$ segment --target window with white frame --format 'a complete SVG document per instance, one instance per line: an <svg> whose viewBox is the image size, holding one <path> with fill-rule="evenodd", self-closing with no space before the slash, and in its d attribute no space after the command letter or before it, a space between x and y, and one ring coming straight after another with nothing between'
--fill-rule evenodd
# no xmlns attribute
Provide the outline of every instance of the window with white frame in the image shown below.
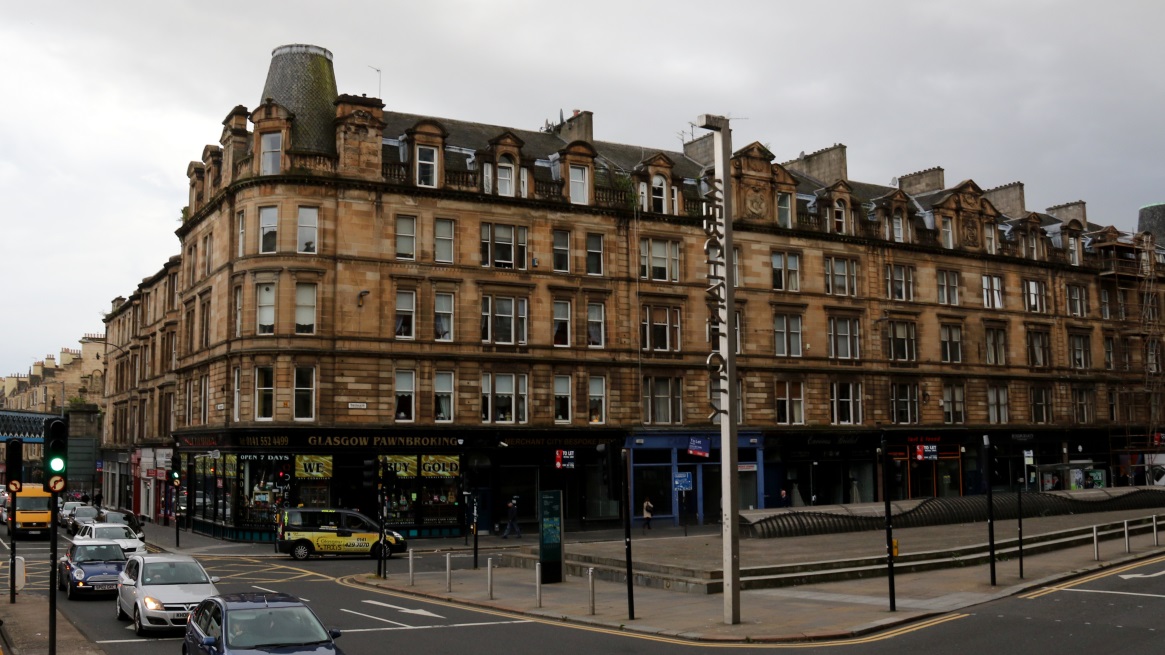
<svg viewBox="0 0 1165 655"><path fill-rule="evenodd" d="M282 134L278 132L265 133L260 136L261 159L260 160L260 175L271 175L278 174L281 169L282 139Z"/></svg>
<svg viewBox="0 0 1165 655"><path fill-rule="evenodd" d="M447 342L453 341L454 309L454 294L437 292L434 296L434 340Z"/></svg>
<svg viewBox="0 0 1165 655"><path fill-rule="evenodd" d="M940 328L941 360L944 363L962 363L962 331L961 326L950 324L942 324Z"/></svg>
<svg viewBox="0 0 1165 655"><path fill-rule="evenodd" d="M1027 336L1028 366L1032 367L1041 368L1047 368L1051 366L1051 341L1050 334L1047 330L1033 329L1028 329Z"/></svg>
<svg viewBox="0 0 1165 655"><path fill-rule="evenodd" d="M570 272L570 235L569 231L563 230L553 230L552 237L552 269L556 272Z"/></svg>
<svg viewBox="0 0 1165 655"><path fill-rule="evenodd" d="M800 255L795 253L771 252L772 280L772 289L777 290L796 292L800 291Z"/></svg>
<svg viewBox="0 0 1165 655"><path fill-rule="evenodd" d="M605 305L602 303L587 303L587 346L593 348L603 348L605 345Z"/></svg>
<svg viewBox="0 0 1165 655"><path fill-rule="evenodd" d="M523 226L516 226L499 224L481 223L481 256L482 266L505 269L527 269L527 228Z"/></svg>
<svg viewBox="0 0 1165 655"><path fill-rule="evenodd" d="M415 393L416 373L412 370L396 370L395 375L395 386L394 390L395 400L395 422L413 422L415 417Z"/></svg>
<svg viewBox="0 0 1165 655"><path fill-rule="evenodd" d="M838 425L855 425L862 423L862 411L861 384L856 382L832 382L830 386L830 398L831 424Z"/></svg>
<svg viewBox="0 0 1165 655"><path fill-rule="evenodd" d="M519 190L520 196L524 198L528 197L528 173L526 168L521 167L518 169L519 175Z"/></svg>
<svg viewBox="0 0 1165 655"><path fill-rule="evenodd" d="M555 375L553 382L554 398L553 402L554 412L554 419L556 423L569 423L571 420L571 375Z"/></svg>
<svg viewBox="0 0 1165 655"><path fill-rule="evenodd" d="M960 277L958 272L945 270L938 270L936 276L938 291L938 303L943 305L956 306L960 305L959 293Z"/></svg>
<svg viewBox="0 0 1165 655"><path fill-rule="evenodd" d="M1125 320L1128 316L1128 297L1127 290L1123 289L1118 289L1116 298L1117 302L1117 318L1120 320Z"/></svg>
<svg viewBox="0 0 1165 655"><path fill-rule="evenodd" d="M409 290L398 290L396 294L395 313L395 323L394 336L399 339L415 339L416 292Z"/></svg>
<svg viewBox="0 0 1165 655"><path fill-rule="evenodd" d="M482 392L482 423L498 423L507 424L527 422L528 395L526 374L498 373L483 373L481 386Z"/></svg>
<svg viewBox="0 0 1165 655"><path fill-rule="evenodd" d="M667 189L668 185L665 176L656 174L652 179L650 206L650 211L656 213L666 213L666 207Z"/></svg>
<svg viewBox="0 0 1165 655"><path fill-rule="evenodd" d="M241 286L235 286L233 292L234 328L234 337L238 338L242 336L243 318L243 311L242 306L243 302Z"/></svg>
<svg viewBox="0 0 1165 655"><path fill-rule="evenodd" d="M602 424L606 422L606 378L601 376L590 376L588 382L588 424Z"/></svg>
<svg viewBox="0 0 1165 655"><path fill-rule="evenodd" d="M552 341L554 346L559 347L568 347L570 344L570 327L571 301L553 301L552 310L553 314L552 321Z"/></svg>
<svg viewBox="0 0 1165 655"><path fill-rule="evenodd" d="M802 357L802 319L801 315L779 313L774 315L774 333L775 355L781 357Z"/></svg>
<svg viewBox="0 0 1165 655"><path fill-rule="evenodd" d="M454 405L453 401L454 393L454 371L436 371L434 378L434 422L443 423L452 422L454 417Z"/></svg>
<svg viewBox="0 0 1165 655"><path fill-rule="evenodd" d="M965 389L963 385L955 384L944 384L943 389L943 412L945 424L963 424L965 421Z"/></svg>
<svg viewBox="0 0 1165 655"><path fill-rule="evenodd" d="M985 249L988 254L996 254L997 251L998 235L996 226L992 223L986 223L983 228Z"/></svg>
<svg viewBox="0 0 1165 655"><path fill-rule="evenodd" d="M1085 334L1073 334L1069 333L1069 350L1070 366L1075 369L1084 369L1091 368L1091 340L1089 335Z"/></svg>
<svg viewBox="0 0 1165 655"><path fill-rule="evenodd" d="M682 378L676 377L662 377L644 376L643 381L643 396L642 409L644 423L653 425L682 424Z"/></svg>
<svg viewBox="0 0 1165 655"><path fill-rule="evenodd" d="M245 210L239 210L236 214L236 228L237 238L236 251L237 257L243 257L245 253L246 229Z"/></svg>
<svg viewBox="0 0 1165 655"><path fill-rule="evenodd" d="M681 346L681 308L676 307L645 305L641 309L641 349L648 351L679 351Z"/></svg>
<svg viewBox="0 0 1165 655"><path fill-rule="evenodd" d="M202 274L204 278L209 276L212 270L213 263L213 259L212 255L213 251L213 233L209 233L203 237L203 251L204 255L203 262L203 269Z"/></svg>
<svg viewBox="0 0 1165 655"><path fill-rule="evenodd" d="M493 164L486 162L482 168L482 182L483 192L488 195L493 193Z"/></svg>
<svg viewBox="0 0 1165 655"><path fill-rule="evenodd" d="M1080 266L1080 238L1075 236L1068 236L1068 242L1069 260L1071 265L1076 266Z"/></svg>
<svg viewBox="0 0 1165 655"><path fill-rule="evenodd" d="M1110 298L1110 293L1108 289L1100 289L1099 293L1100 297L1100 307L1102 319L1111 319Z"/></svg>
<svg viewBox="0 0 1165 655"><path fill-rule="evenodd" d="M270 335L275 333L275 303L276 299L275 284L271 283L261 283L256 286L256 333L260 335Z"/></svg>
<svg viewBox="0 0 1165 655"><path fill-rule="evenodd" d="M318 252L318 207L299 207L298 214L297 252L303 254L313 254Z"/></svg>
<svg viewBox="0 0 1165 655"><path fill-rule="evenodd" d="M824 260L825 270L825 291L827 295L842 296L858 296L857 276L858 272L858 262L852 259L829 256L825 256Z"/></svg>
<svg viewBox="0 0 1165 655"><path fill-rule="evenodd" d="M837 200L834 204L832 212L832 232L839 234L844 234L848 233L848 215L846 203L841 200Z"/></svg>
<svg viewBox="0 0 1165 655"><path fill-rule="evenodd" d="M317 298L317 285L313 283L296 283L295 334L315 334L316 330Z"/></svg>
<svg viewBox="0 0 1165 655"><path fill-rule="evenodd" d="M1025 310L1034 313L1047 313L1047 286L1046 282L1039 280L1023 280L1022 285L1025 301Z"/></svg>
<svg viewBox="0 0 1165 655"><path fill-rule="evenodd" d="M527 340L528 302L527 298L518 298L498 296L482 296L482 319L481 323L482 341L486 343L505 344L525 344Z"/></svg>
<svg viewBox="0 0 1165 655"><path fill-rule="evenodd" d="M1068 316L1083 317L1087 316L1089 312L1088 291L1086 287L1077 285L1067 285L1066 289Z"/></svg>
<svg viewBox="0 0 1165 655"><path fill-rule="evenodd" d="M919 391L917 383L891 383L889 397L891 421L896 424L913 424L919 422Z"/></svg>
<svg viewBox="0 0 1165 655"><path fill-rule="evenodd" d="M1115 338L1110 335L1105 335L1103 339L1104 351L1104 368L1107 370L1113 370L1115 367Z"/></svg>
<svg viewBox="0 0 1165 655"><path fill-rule="evenodd" d="M788 193L777 193L777 223L780 228L792 228L792 196Z"/></svg>
<svg viewBox="0 0 1165 655"><path fill-rule="evenodd" d="M1053 419L1052 390L1050 386L1033 386L1029 388L1029 401L1030 419L1033 424L1044 424L1051 423Z"/></svg>
<svg viewBox="0 0 1165 655"><path fill-rule="evenodd" d="M241 396L242 392L241 385L241 369L236 366L233 370L232 403L232 419L236 422L240 421L241 413Z"/></svg>
<svg viewBox="0 0 1165 655"><path fill-rule="evenodd" d="M255 421L269 421L274 419L274 369L270 366L257 366L255 370Z"/></svg>
<svg viewBox="0 0 1165 655"><path fill-rule="evenodd" d="M455 224L452 219L443 219L439 218L435 220L434 231L434 260L439 263L450 263L454 262L454 244Z"/></svg>
<svg viewBox="0 0 1165 655"><path fill-rule="evenodd" d="M887 298L893 300L913 301L914 279L914 267L903 265L885 265L885 277Z"/></svg>
<svg viewBox="0 0 1165 655"><path fill-rule="evenodd" d="M570 190L570 199L572 204L576 204L585 205L589 204L589 193L588 170L585 166L571 165L569 168Z"/></svg>
<svg viewBox="0 0 1165 655"><path fill-rule="evenodd" d="M278 207L259 207L259 253L264 254L275 253L277 249Z"/></svg>
<svg viewBox="0 0 1165 655"><path fill-rule="evenodd" d="M1005 385L988 385L987 392L988 422L991 424L1007 424L1009 421L1008 398L1008 387Z"/></svg>
<svg viewBox="0 0 1165 655"><path fill-rule="evenodd" d="M415 260L416 254L416 218L411 216L397 216L395 223L396 260Z"/></svg>
<svg viewBox="0 0 1165 655"><path fill-rule="evenodd" d="M784 425L799 425L804 424L804 383L800 381L786 380L777 380L775 387L776 413L776 423Z"/></svg>
<svg viewBox="0 0 1165 655"><path fill-rule="evenodd" d="M985 361L988 365L999 366L1004 366L1007 362L1006 354L1007 350L1006 343L1006 329L999 327L986 327L984 331L985 335Z"/></svg>
<svg viewBox="0 0 1165 655"><path fill-rule="evenodd" d="M209 387L209 376L205 375L200 377L199 386L200 390L199 394L200 412L200 425L207 425L209 422L209 410L210 406Z"/></svg>
<svg viewBox="0 0 1165 655"><path fill-rule="evenodd" d="M308 366L296 366L294 370L293 420L306 421L315 420L315 368Z"/></svg>
<svg viewBox="0 0 1165 655"><path fill-rule="evenodd" d="M983 308L1003 309L1003 285L1001 276L991 275L982 275Z"/></svg>
<svg viewBox="0 0 1165 655"><path fill-rule="evenodd" d="M1074 388L1072 391L1073 405L1073 413L1076 424L1089 424L1093 422L1094 414L1094 393L1092 389L1082 388Z"/></svg>
<svg viewBox="0 0 1165 655"><path fill-rule="evenodd" d="M589 275L596 275L601 276L604 272L603 260L604 242L602 234L588 233L586 237L586 273Z"/></svg>
<svg viewBox="0 0 1165 655"><path fill-rule="evenodd" d="M953 218L946 216L942 216L940 222L940 228L941 244L944 249L954 249L954 241Z"/></svg>
<svg viewBox="0 0 1165 655"><path fill-rule="evenodd" d="M417 186L435 188L437 185L437 148L429 146L417 146L416 151L416 166L415 173Z"/></svg>
<svg viewBox="0 0 1165 655"><path fill-rule="evenodd" d="M510 197L514 196L514 173L515 167L512 158L508 155L503 155L498 162L497 173L497 195Z"/></svg>
<svg viewBox="0 0 1165 655"><path fill-rule="evenodd" d="M891 218L890 225L890 239L897 243L902 243L906 241L906 234L905 219L901 211L895 211Z"/></svg>
<svg viewBox="0 0 1165 655"><path fill-rule="evenodd" d="M670 214L679 216L681 204L681 197L679 185L671 185L670 202Z"/></svg>
<svg viewBox="0 0 1165 655"><path fill-rule="evenodd" d="M678 241L654 238L645 238L640 240L640 278L656 281L673 282L678 282L680 277L680 245Z"/></svg>
<svg viewBox="0 0 1165 655"><path fill-rule="evenodd" d="M828 354L829 359L850 360L856 360L860 358L860 331L858 318L842 317L836 317L830 316L828 320Z"/></svg>
<svg viewBox="0 0 1165 655"><path fill-rule="evenodd" d="M887 325L889 340L888 359L892 361L901 361L905 362L916 361L917 357L916 332L916 326L914 322L908 321L890 321Z"/></svg>

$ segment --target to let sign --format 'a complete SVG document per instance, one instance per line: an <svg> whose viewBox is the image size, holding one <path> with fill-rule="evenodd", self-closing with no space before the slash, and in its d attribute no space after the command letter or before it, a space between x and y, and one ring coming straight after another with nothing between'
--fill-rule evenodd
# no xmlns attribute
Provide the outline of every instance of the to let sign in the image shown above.
<svg viewBox="0 0 1165 655"><path fill-rule="evenodd" d="M915 448L915 458L920 461L929 460L938 460L938 454L937 445L917 445Z"/></svg>

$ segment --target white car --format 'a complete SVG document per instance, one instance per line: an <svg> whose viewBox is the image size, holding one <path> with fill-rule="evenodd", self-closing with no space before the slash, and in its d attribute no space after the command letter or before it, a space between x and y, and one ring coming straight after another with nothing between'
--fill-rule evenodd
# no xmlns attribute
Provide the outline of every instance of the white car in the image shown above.
<svg viewBox="0 0 1165 655"><path fill-rule="evenodd" d="M147 550L144 541L138 537L130 527L120 523L92 523L82 525L72 540L76 543L91 540L114 541L119 545L127 556L135 554L145 554Z"/></svg>
<svg viewBox="0 0 1165 655"><path fill-rule="evenodd" d="M209 576L200 563L188 555L162 554L147 554L131 556L117 582L116 614L119 621L132 616L135 631L140 637L150 630L163 630L185 627L191 612L206 598L219 593L215 585L220 578Z"/></svg>
<svg viewBox="0 0 1165 655"><path fill-rule="evenodd" d="M66 501L60 508L58 514L58 522L60 526L67 528L69 520L74 510L83 504L77 501Z"/></svg>

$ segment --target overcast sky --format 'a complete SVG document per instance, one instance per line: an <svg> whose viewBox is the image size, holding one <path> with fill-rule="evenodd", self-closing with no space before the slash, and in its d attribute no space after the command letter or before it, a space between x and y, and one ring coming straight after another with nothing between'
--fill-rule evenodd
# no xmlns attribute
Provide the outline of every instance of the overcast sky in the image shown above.
<svg viewBox="0 0 1165 655"><path fill-rule="evenodd" d="M0 375L27 372L32 363L103 329L102 314L180 250L174 233L187 198L186 166L220 137L222 120L234 105L257 106L273 48L294 42L318 45L331 50L340 93L381 95L388 109L534 130L574 108L594 111L595 139L675 150L699 113L730 115L736 148L760 140L782 161L838 143L847 144L850 179L886 184L895 176L935 166L945 167L947 186L972 178L984 189L1022 180L1029 211L1085 199L1090 221L1133 231L1139 207L1165 201L1165 73L1165 3L1153 1L834 1L460 1L265 2L80 0L54 3L8 2L0 10L0 39L6 60L0 71L0 208L4 301L0 317Z"/></svg>

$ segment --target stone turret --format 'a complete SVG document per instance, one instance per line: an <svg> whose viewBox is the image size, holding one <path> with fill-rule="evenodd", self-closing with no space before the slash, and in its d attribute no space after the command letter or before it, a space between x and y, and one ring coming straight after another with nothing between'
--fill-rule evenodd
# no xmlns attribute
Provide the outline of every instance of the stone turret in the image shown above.
<svg viewBox="0 0 1165 655"><path fill-rule="evenodd" d="M336 117L335 102L338 96L331 52L321 47L311 45L293 44L274 49L260 104L270 99L289 110L294 116L292 123L289 148L291 152L330 155L336 155L335 130L333 122Z"/></svg>

